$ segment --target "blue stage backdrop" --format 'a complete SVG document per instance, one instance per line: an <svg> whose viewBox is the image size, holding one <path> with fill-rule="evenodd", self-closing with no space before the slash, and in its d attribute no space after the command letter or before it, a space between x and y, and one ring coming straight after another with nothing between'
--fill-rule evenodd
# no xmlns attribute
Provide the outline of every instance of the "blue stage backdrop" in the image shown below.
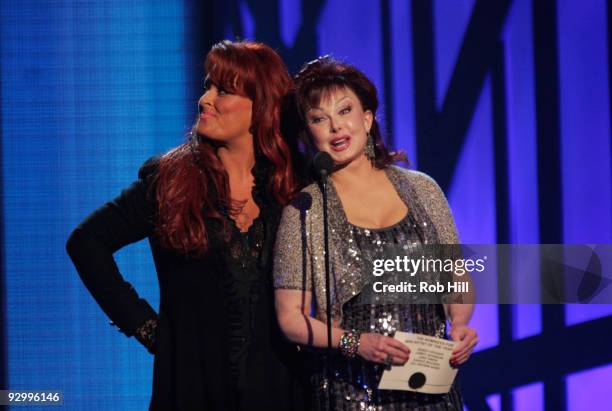
<svg viewBox="0 0 612 411"><path fill-rule="evenodd" d="M81 219L134 180L141 162L181 142L194 119L196 99L202 90L202 58L213 43L224 38L256 39L272 45L283 55L293 73L303 62L327 53L361 67L378 85L382 107L379 114L390 145L406 151L414 167L432 175L448 195L463 243L612 243L612 181L610 111L610 0L542 0L346 0L82 1L4 0L0 3L1 75L1 236L4 365L3 388L64 391L64 409L146 409L151 391L152 357L135 341L117 332L84 288L63 249L68 234ZM478 305L473 323L480 332L480 346L462 372L465 399L468 410L611 410L612 351L592 342L611 338L612 306ZM158 303L156 276L145 241L116 253L120 271L155 308Z"/></svg>

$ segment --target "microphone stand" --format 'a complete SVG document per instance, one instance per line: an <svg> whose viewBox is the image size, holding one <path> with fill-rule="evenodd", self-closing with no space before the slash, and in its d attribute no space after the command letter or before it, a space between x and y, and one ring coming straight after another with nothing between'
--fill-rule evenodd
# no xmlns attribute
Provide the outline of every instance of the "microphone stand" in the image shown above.
<svg viewBox="0 0 612 411"><path fill-rule="evenodd" d="M333 398L332 373L330 359L333 353L332 336L331 288L330 258L329 251L328 216L328 206L327 189L328 175L327 170L321 170L321 183L323 203L324 249L325 275L326 307L327 341L327 351L325 358L329 410L335 410L335 403Z"/></svg>

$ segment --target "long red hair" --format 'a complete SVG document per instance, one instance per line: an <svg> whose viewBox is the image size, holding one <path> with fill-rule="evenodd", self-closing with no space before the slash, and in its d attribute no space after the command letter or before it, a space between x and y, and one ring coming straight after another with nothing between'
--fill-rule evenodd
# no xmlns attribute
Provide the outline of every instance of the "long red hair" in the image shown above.
<svg viewBox="0 0 612 411"><path fill-rule="evenodd" d="M230 195L228 175L216 153L216 145L205 136L197 135L194 127L188 141L163 155L160 160L156 196L158 207L156 230L162 245L188 255L201 256L205 254L209 245L205 222L207 218L225 218L221 210L236 210ZM272 167L268 188L280 205L286 205L297 192L297 185L294 177L290 151L280 132L281 106L283 100L291 88L292 83L283 61L276 52L264 44L252 42L231 42L226 40L214 45L206 57L205 70L211 81L229 91L249 98L253 101L251 130L257 154L263 156L271 163Z"/></svg>

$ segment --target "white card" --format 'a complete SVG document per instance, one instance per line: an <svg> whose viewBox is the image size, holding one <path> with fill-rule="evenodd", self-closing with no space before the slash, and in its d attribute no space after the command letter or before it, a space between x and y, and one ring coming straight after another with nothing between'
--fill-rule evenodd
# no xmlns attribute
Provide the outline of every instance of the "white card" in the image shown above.
<svg viewBox="0 0 612 411"><path fill-rule="evenodd" d="M395 338L406 344L411 351L409 359L403 366L392 366L390 370L385 370L383 374L378 388L381 389L410 391L433 394L441 394L448 393L450 389L458 370L451 367L449 363L452 352L458 343L453 341L420 334L401 332L395 332Z"/></svg>

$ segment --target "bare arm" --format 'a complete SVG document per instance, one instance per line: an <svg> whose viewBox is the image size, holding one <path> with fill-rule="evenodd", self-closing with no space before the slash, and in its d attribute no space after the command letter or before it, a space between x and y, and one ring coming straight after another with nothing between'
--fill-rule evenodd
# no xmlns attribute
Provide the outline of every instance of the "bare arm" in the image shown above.
<svg viewBox="0 0 612 411"><path fill-rule="evenodd" d="M468 325L470 319L474 308L474 304L451 304L448 306L451 323L451 329L450 336L455 341L459 341L458 345L455 349L450 359L451 364L456 366L466 362L478 342L478 338L476 330Z"/></svg>
<svg viewBox="0 0 612 411"><path fill-rule="evenodd" d="M327 347L327 328L326 324L310 315L311 299L311 293L303 290L277 289L275 293L277 317L281 328L287 338L292 341L300 344L323 348ZM380 363L384 363L389 355L392 357L392 363L396 365L403 365L408 359L410 351L406 345L393 338L374 333L361 334L358 354L366 360ZM336 325L332 325L332 347L336 349L344 331Z"/></svg>
<svg viewBox="0 0 612 411"><path fill-rule="evenodd" d="M302 290L278 289L275 292L277 317L281 328L288 339L299 344L323 348L327 347L327 325L321 321L314 318L310 315L311 299L311 292ZM344 332L341 328L334 326L332 321L332 345L336 348L341 337Z"/></svg>
<svg viewBox="0 0 612 411"><path fill-rule="evenodd" d="M471 318L474 308L474 304L449 304L449 313L452 325L467 325Z"/></svg>

